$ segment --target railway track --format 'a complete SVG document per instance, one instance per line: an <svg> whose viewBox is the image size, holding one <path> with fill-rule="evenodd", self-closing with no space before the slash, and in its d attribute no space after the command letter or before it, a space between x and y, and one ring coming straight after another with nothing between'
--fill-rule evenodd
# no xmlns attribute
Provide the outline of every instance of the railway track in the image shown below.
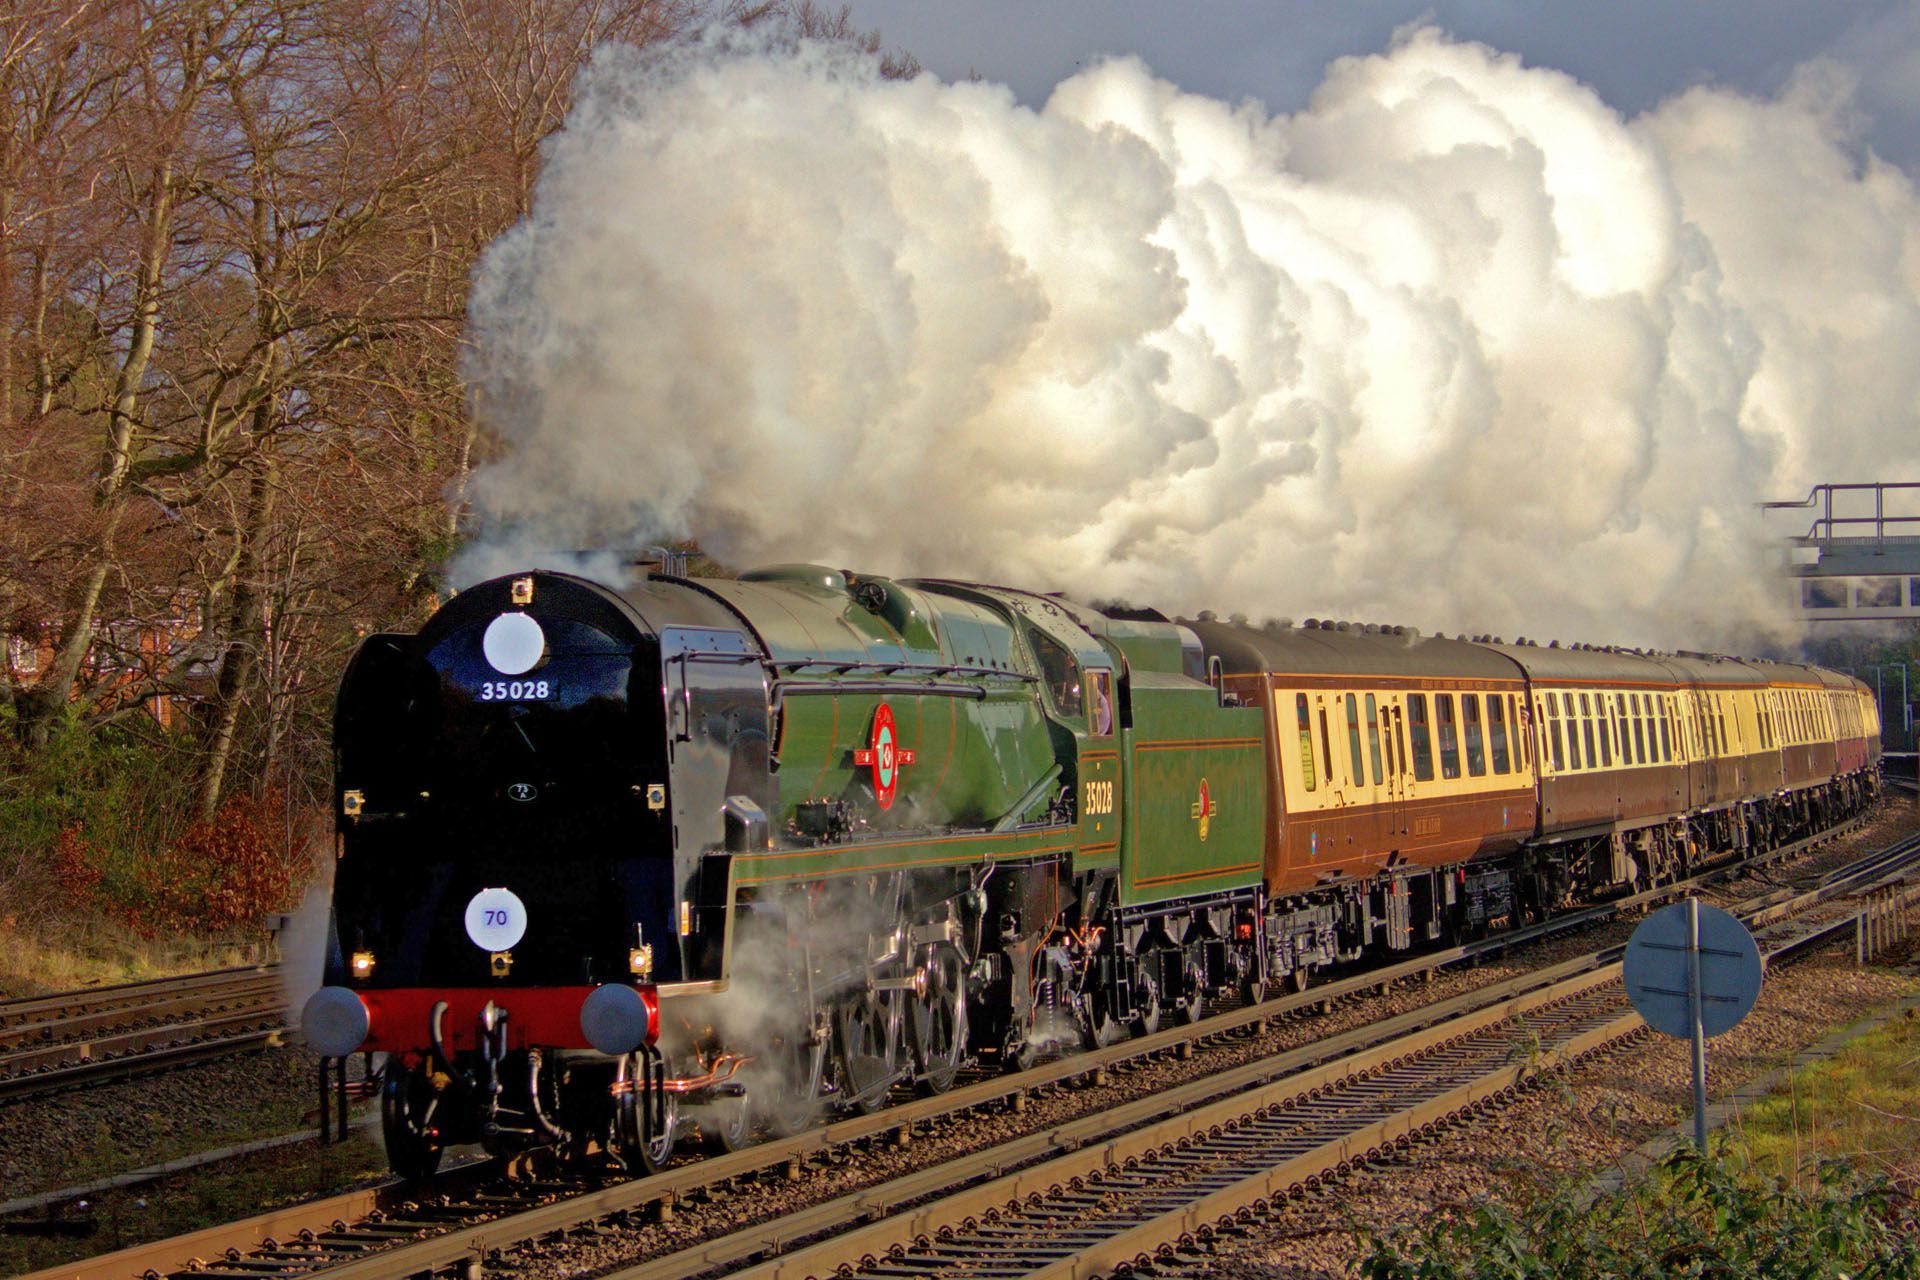
<svg viewBox="0 0 1920 1280"><path fill-rule="evenodd" d="M282 1043L291 1033L277 966L250 966L0 1002L0 1103Z"/></svg>
<svg viewBox="0 0 1920 1280"><path fill-rule="evenodd" d="M761 1265L766 1275L829 1274L872 1257L875 1275L926 1274L955 1240L975 1259L985 1238L1018 1237L1008 1201L1055 1195L1031 1217L1074 1228L1021 1254L1044 1274L1089 1274L1161 1251L1147 1236L1169 1230L1192 1237L1200 1224L1392 1143L1638 1029L1619 989L1617 946L1215 1073L1108 1110L987 1148L631 1268L622 1280L700 1274ZM978 1080L953 1091L630 1181L600 1184L542 1169L537 1161L483 1162L420 1186L390 1184L41 1273L90 1280L142 1276L259 1277L323 1273L331 1279L470 1272L491 1254L544 1239L613 1230L672 1217L678 1204L727 1197L731 1188L794 1177L810 1163L856 1160L864 1149L911 1144L915 1130L961 1114L1019 1112L1033 1092L1106 1077L1213 1044L1243 1043L1273 1020L1515 944L1522 935L1433 954L1010 1075ZM1859 874L1774 890L1748 906L1781 921L1920 863L1920 834L1854 865ZM1781 957L1852 923L1843 912L1769 948ZM1143 1197L1099 1220L1117 1226L1094 1241L1092 1205L1121 1205L1131 1184ZM1615 915L1694 887L1691 882L1594 910ZM879 1260L917 1250L913 1264L889 1271ZM1837 829L1768 856L1779 857L1843 833Z"/></svg>

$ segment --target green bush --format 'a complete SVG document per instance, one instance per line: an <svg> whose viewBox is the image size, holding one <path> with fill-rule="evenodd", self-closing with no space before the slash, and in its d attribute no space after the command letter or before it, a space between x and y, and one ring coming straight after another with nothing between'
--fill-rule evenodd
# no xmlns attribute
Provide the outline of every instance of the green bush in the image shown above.
<svg viewBox="0 0 1920 1280"><path fill-rule="evenodd" d="M1863 1175L1845 1162L1825 1161L1798 1183L1733 1165L1720 1154L1703 1157L1688 1146L1667 1158L1648 1178L1588 1206L1572 1186L1542 1197L1523 1209L1482 1201L1468 1212L1390 1239L1370 1236L1358 1271L1369 1280L1643 1280L1691 1277L1715 1280L1803 1280L1844 1276L1856 1280L1920 1280L1920 1240L1912 1201L1898 1196L1884 1179Z"/></svg>
<svg viewBox="0 0 1920 1280"><path fill-rule="evenodd" d="M191 741L143 722L134 727L62 725L44 747L30 752L8 745L0 767L0 922L45 933L64 922L108 922L146 938L223 932L257 925L268 912L291 908L310 856L276 789L230 795L211 821L195 821Z"/></svg>
<svg viewBox="0 0 1920 1280"><path fill-rule="evenodd" d="M119 727L93 728L69 723L58 726L44 746L29 752L17 746L11 732L0 732L7 754L0 764L0 886L8 889L9 913L26 917L91 912L104 903L137 906L147 861L180 833L190 794L183 753L152 728L138 734Z"/></svg>

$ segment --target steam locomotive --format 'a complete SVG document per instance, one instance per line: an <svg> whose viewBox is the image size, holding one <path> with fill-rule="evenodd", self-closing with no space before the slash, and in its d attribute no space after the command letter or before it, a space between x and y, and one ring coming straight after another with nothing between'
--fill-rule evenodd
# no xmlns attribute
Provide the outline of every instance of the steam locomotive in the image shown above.
<svg viewBox="0 0 1920 1280"><path fill-rule="evenodd" d="M945 1091L967 1063L1020 1065L1198 1016L1207 998L1304 984L1312 971L1536 919L1580 901L1645 887L1837 820L1865 805L1877 787L1877 707L1859 681L1815 667L1708 656L1451 640L1400 628L1193 622L973 582L881 578L791 564L720 581L652 571L622 590L554 571L506 577L460 592L414 635L374 635L353 658L336 705L337 858L328 978L302 1011L307 1038L325 1056L378 1050L386 1150L398 1173L424 1177L456 1142L657 1169L690 1134L722 1150L808 1125L825 1110L874 1110L897 1088Z"/></svg>

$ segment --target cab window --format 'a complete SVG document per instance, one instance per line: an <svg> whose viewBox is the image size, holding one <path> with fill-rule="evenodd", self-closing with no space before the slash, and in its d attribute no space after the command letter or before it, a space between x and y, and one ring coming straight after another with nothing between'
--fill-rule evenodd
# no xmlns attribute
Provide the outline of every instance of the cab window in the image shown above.
<svg viewBox="0 0 1920 1280"><path fill-rule="evenodd" d="M1041 668L1042 677L1055 710L1064 717L1077 717L1083 712L1083 705L1080 672L1069 651L1056 641L1037 631L1029 631L1029 638Z"/></svg>
<svg viewBox="0 0 1920 1280"><path fill-rule="evenodd" d="M1112 672L1106 669L1092 668L1088 673L1090 681L1092 705L1092 732L1094 736L1110 736L1114 729L1114 714L1112 694Z"/></svg>

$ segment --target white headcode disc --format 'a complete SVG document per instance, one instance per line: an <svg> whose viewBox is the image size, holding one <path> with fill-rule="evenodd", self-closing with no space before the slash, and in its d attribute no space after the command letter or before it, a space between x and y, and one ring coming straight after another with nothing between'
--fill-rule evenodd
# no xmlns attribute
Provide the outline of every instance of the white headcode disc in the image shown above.
<svg viewBox="0 0 1920 1280"><path fill-rule="evenodd" d="M483 654L490 665L503 675L520 675L532 669L540 660L545 650L545 636L537 620L525 613L507 612L499 615L489 623L483 636Z"/></svg>
<svg viewBox="0 0 1920 1280"><path fill-rule="evenodd" d="M524 903L514 892L502 887L490 887L482 890L471 899L465 913L465 927L470 938L480 949L490 952L505 951L517 944L525 934L527 925L527 911Z"/></svg>

